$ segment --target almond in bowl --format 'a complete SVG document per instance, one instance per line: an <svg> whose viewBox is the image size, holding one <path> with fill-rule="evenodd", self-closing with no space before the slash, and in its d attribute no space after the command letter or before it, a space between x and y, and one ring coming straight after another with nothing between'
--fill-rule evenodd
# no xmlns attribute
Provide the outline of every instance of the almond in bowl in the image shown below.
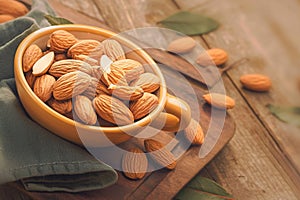
<svg viewBox="0 0 300 200"><path fill-rule="evenodd" d="M109 146L126 141L139 132L146 126L150 125L154 127L159 125L161 130L172 131L183 130L189 123L191 115L189 106L183 101L167 94L164 78L159 68L149 55L131 42L110 31L95 27L74 24L68 25L53 26L41 29L27 36L21 43L15 55L15 74L17 90L21 101L26 111L32 119L55 134L79 145L83 145L82 134L84 138L84 146ZM165 119L166 123L171 121L160 116L165 108L171 114L179 119L176 125L160 123L154 123L158 120ZM134 52L127 55L123 49L128 49ZM37 81L44 75L47 81ZM36 92L41 91L42 96ZM38 67L34 67L38 62ZM102 124L110 124L108 126Z"/></svg>

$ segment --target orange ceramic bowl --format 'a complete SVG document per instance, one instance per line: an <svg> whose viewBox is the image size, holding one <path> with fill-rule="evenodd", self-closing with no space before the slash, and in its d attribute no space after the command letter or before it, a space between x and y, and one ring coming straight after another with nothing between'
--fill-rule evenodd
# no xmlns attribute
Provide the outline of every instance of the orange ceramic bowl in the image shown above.
<svg viewBox="0 0 300 200"><path fill-rule="evenodd" d="M184 128L189 122L191 117L189 106L183 101L167 94L164 78L159 68L150 56L144 51L140 49L134 44L126 39L119 36L117 34L107 30L96 27L83 25L74 24L72 25L62 25L43 28L27 36L21 43L16 51L14 65L14 71L17 89L20 100L25 109L32 119L55 134L65 139L80 145L84 145L92 147L102 147L125 142L144 128L149 125L165 130L174 131ZM95 39L100 41L112 37L127 48L133 50L129 58L131 58L150 65L151 71L159 77L161 81L161 85L158 91L159 105L148 115L140 120L128 125L117 127L105 127L86 125L75 121L62 115L51 108L37 97L26 81L22 68L22 58L26 49L32 44L36 44L43 49L46 49L46 44L50 34L57 30L64 30L68 31L80 39ZM163 112L164 109L168 113Z"/></svg>

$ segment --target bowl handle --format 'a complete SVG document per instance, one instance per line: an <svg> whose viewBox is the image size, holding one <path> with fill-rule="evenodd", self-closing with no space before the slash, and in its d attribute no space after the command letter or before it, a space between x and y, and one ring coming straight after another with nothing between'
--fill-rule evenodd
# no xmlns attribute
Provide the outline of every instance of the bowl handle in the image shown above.
<svg viewBox="0 0 300 200"><path fill-rule="evenodd" d="M167 94L167 98L165 106L165 112L160 113L157 118L156 118L152 121L150 125L155 128L165 131L172 132L176 132L182 130L187 127L191 119L191 111L189 106L186 102L181 99L176 97L169 94Z"/></svg>

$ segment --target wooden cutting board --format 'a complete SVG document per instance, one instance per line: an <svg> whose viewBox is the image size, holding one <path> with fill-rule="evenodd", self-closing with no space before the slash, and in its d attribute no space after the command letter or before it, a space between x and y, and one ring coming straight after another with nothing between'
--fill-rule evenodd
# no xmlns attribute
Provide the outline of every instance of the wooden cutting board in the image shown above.
<svg viewBox="0 0 300 200"><path fill-rule="evenodd" d="M176 168L172 171L163 169L149 173L141 180L135 181L125 178L121 172L118 172L119 176L118 182L114 185L105 189L73 194L69 193L52 193L30 192L26 191L19 182L11 183L1 187L5 189L8 198L10 192L15 193L17 192L26 199L57 199L80 200L93 200L108 199L112 200L127 199L170 199L176 195L181 188L186 184L208 163L215 157L230 140L233 137L235 129L235 124L232 118L227 114L221 134L212 150L205 158L200 159L198 155L201 146L192 146L178 159ZM191 109L199 108L200 118L200 123L205 133L208 129L211 118L211 107L204 102L202 98L203 94L207 93L206 87L205 87L197 81L197 77L193 77L193 73L189 74L184 74L193 79L188 79L197 97L198 102L194 100L187 90L181 89L185 101L190 105ZM60 15L76 23L82 23L110 29L105 24L94 19L88 17L72 9L55 4L51 4ZM185 78L179 75L172 68L172 66L160 65L162 71L168 85L168 80L178 80L176 81L171 81L172 85L172 88L182 88L181 79ZM214 110L214 115L213 120L223 119L223 113L221 110L218 116L218 111ZM178 143L172 151L175 152L182 148L181 143ZM189 69L183 69L182 73L189 72ZM171 65L172 63L168 57L168 61L167 65ZM212 85L218 80L213 80ZM178 134L183 134L179 132Z"/></svg>

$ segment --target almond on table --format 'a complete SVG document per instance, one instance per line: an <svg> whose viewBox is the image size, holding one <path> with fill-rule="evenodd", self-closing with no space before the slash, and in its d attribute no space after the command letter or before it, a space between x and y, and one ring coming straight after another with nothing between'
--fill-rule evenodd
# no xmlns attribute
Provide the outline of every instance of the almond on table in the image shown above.
<svg viewBox="0 0 300 200"><path fill-rule="evenodd" d="M261 74L248 74L241 76L240 79L241 84L247 89L254 91L261 92L265 92L269 90L270 90L272 83L269 77L266 76Z"/></svg>
<svg viewBox="0 0 300 200"><path fill-rule="evenodd" d="M148 161L146 155L141 149L137 148L133 148L131 149L123 155L122 162L122 169L126 177L134 180L137 179L142 179L145 175L147 171L148 165Z"/></svg>
<svg viewBox="0 0 300 200"><path fill-rule="evenodd" d="M204 100L209 104L214 107L216 108L223 109L230 109L234 107L235 105L235 100L230 97L223 94L214 93L211 93L203 95Z"/></svg>
<svg viewBox="0 0 300 200"><path fill-rule="evenodd" d="M148 139L144 140L144 145L146 150L149 154L152 159L160 165L166 168L171 170L175 168L176 166L176 160L175 156L158 141L157 141L153 139Z"/></svg>
<svg viewBox="0 0 300 200"><path fill-rule="evenodd" d="M228 59L228 55L226 51L222 49L218 48L214 48L205 51L198 56L196 62L201 65L203 66L220 65L224 64Z"/></svg>
<svg viewBox="0 0 300 200"><path fill-rule="evenodd" d="M174 53L186 53L190 51L195 48L196 44L196 41L190 37L183 37L178 39L177 39L171 42L170 43L167 48L167 51Z"/></svg>
<svg viewBox="0 0 300 200"><path fill-rule="evenodd" d="M196 120L192 119L189 125L185 128L184 133L184 134L186 138L190 143L195 145L199 145L203 144L204 140L204 134L201 126Z"/></svg>

